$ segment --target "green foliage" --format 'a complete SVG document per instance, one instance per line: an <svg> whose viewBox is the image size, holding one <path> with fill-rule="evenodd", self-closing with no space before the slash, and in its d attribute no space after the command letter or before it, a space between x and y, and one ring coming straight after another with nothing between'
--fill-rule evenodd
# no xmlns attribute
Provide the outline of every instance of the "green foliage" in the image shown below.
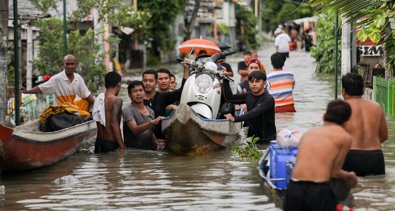
<svg viewBox="0 0 395 211"><path fill-rule="evenodd" d="M44 12L47 12L48 10L48 9L52 8L56 9L56 5L58 1L59 2L62 0L30 0L33 5L34 5L39 9Z"/></svg>
<svg viewBox="0 0 395 211"><path fill-rule="evenodd" d="M149 28L148 21L151 17L151 13L148 11L134 11L134 8L130 5L125 3L121 0L78 0L78 9L73 12L72 18L75 20L81 20L88 16L93 8L96 9L100 19L106 22L110 23L115 26L130 27L141 32L143 32Z"/></svg>
<svg viewBox="0 0 395 211"><path fill-rule="evenodd" d="M37 20L34 24L40 28L40 41L39 45L40 49L40 55L38 59L34 61L34 67L39 70L41 75L46 74L59 72L62 68L62 62L64 54L63 47L63 39L61 39L63 35L62 21L56 18L50 18L48 19L41 19Z"/></svg>
<svg viewBox="0 0 395 211"><path fill-rule="evenodd" d="M69 53L73 54L77 57L79 64L78 72L84 79L89 89L94 92L103 84L103 80L101 80L101 76L105 74L105 68L103 63L104 59L104 55L99 53L100 45L95 42L95 35L93 30L89 29L83 35L79 30L71 31L68 35L68 47ZM40 56L34 62L34 66L39 70L41 74L56 73L62 69L63 59L63 39L58 39L63 36L62 21L56 18L51 18L47 19L42 19L35 22L36 26L40 27L40 34L41 40L39 45L40 47Z"/></svg>
<svg viewBox="0 0 395 211"><path fill-rule="evenodd" d="M334 49L335 43L334 33L335 27L335 12L331 12L326 14L319 18L315 27L317 36L317 45L311 48L311 55L315 58L316 62L316 72L321 73L333 73L335 65L334 63L335 59L335 47ZM341 57L341 42L339 38L338 43L338 60L339 62ZM340 62L339 63L339 67L340 69Z"/></svg>
<svg viewBox="0 0 395 211"><path fill-rule="evenodd" d="M240 38L239 41L245 44L247 49L256 49L260 46L258 44L255 36L257 35L258 31L256 28L257 24L257 20L254 14L251 9L251 8L247 7L244 7L237 5L236 10L236 17L237 21L236 25L237 31L237 36Z"/></svg>
<svg viewBox="0 0 395 211"><path fill-rule="evenodd" d="M245 140L246 144L242 146L238 145L233 146L232 151L237 154L238 154L238 156L242 158L246 158L250 159L254 161L258 160L262 157L263 153L263 151L258 149L256 143L256 142L260 139L256 137L254 138L250 137Z"/></svg>
<svg viewBox="0 0 395 211"><path fill-rule="evenodd" d="M261 10L262 14L262 23L263 21L262 28L263 30L268 32L274 30L278 25L286 22L290 20L306 17L312 16L312 10L309 4L303 3L304 2L299 0L297 1L291 1L294 3L284 3L284 1L274 0L267 0L263 3L264 5Z"/></svg>
<svg viewBox="0 0 395 211"><path fill-rule="evenodd" d="M171 31L171 27L175 21L176 17L184 8L185 4L185 0L168 0L166 1L162 0L158 1L146 0L138 0L138 11L150 11L152 15L147 22L150 27L143 36L144 40L148 42L148 51L151 56L159 58L160 54L159 49L166 52L173 49L176 41L172 35Z"/></svg>
<svg viewBox="0 0 395 211"><path fill-rule="evenodd" d="M104 81L103 77L105 74L104 56L104 52L100 53L101 45L95 42L95 33L93 29L89 29L83 34L78 30L70 32L68 36L69 44L69 52L77 57L79 64L78 68L78 72L85 79L85 83L92 92L96 92L98 88L102 86Z"/></svg>
<svg viewBox="0 0 395 211"><path fill-rule="evenodd" d="M334 11L338 10L340 14L346 18L347 22L352 23L358 20L356 26L361 29L357 34L357 38L362 41L364 41L368 38L375 43L383 43L388 56L387 65L387 69L393 71L395 60L395 48L394 37L395 31L391 29L390 22L395 16L395 0L318 0L310 0L313 6L317 8L320 11ZM362 18L363 16L363 21L358 21Z"/></svg>
<svg viewBox="0 0 395 211"><path fill-rule="evenodd" d="M218 29L219 32L225 35L229 33L229 28L225 23L221 23L217 25Z"/></svg>

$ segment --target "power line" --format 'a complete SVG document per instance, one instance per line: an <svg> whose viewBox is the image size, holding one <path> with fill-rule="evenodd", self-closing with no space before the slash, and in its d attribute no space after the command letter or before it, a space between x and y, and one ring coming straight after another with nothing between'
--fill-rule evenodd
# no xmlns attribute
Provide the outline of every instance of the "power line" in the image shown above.
<svg viewBox="0 0 395 211"><path fill-rule="evenodd" d="M298 9L299 11L299 7L300 8L303 3L304 5L305 0L303 0L303 1L299 3L298 7L293 11L290 13L286 14L284 14L288 16L294 14ZM285 2L296 3L296 2L288 0L285 0Z"/></svg>

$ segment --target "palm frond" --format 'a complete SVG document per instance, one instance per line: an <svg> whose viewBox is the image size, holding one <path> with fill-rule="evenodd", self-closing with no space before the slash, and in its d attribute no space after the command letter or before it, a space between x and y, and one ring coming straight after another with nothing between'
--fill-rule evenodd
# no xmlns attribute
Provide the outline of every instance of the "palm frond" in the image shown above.
<svg viewBox="0 0 395 211"><path fill-rule="evenodd" d="M378 0L308 0L311 4L315 11L319 12L328 11L339 11L339 13L349 21L354 21L362 17L370 16L369 15L369 10L380 6L380 1Z"/></svg>

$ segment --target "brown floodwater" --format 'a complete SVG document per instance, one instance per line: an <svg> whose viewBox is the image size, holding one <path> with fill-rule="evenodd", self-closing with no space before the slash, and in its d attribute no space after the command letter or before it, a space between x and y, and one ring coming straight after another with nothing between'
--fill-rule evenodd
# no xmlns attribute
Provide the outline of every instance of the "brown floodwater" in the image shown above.
<svg viewBox="0 0 395 211"><path fill-rule="evenodd" d="M255 163L241 159L235 154L228 150L201 156L180 156L165 152L134 150L128 150L122 153L116 152L96 155L92 153L93 149L92 145L86 144L81 151L61 162L52 166L32 171L8 174L2 174L0 180L0 210L28 210L32 209L43 210L281 210L273 192L261 186ZM309 55L303 52L292 52L286 63L286 69L293 71L296 76L295 98L296 102L296 113L276 115L277 131L283 128L296 129L304 132L310 128L321 124L322 115L328 102L333 98L333 84L330 77L319 77L314 74L314 61ZM395 210L395 118L388 118L390 139L384 144L387 176L381 177L359 178L359 185L352 191L356 210ZM259 53L267 69L271 69L269 58L274 49L273 45L266 45ZM241 60L241 55L234 55L228 59L235 71L237 61ZM121 94L128 104L125 88ZM173 70L177 69L179 78L180 67L172 66Z"/></svg>

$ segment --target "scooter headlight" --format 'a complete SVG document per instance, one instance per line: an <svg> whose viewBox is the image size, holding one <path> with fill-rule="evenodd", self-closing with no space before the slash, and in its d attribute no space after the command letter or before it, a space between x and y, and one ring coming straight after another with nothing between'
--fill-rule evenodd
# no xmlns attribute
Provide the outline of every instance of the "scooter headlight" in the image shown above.
<svg viewBox="0 0 395 211"><path fill-rule="evenodd" d="M207 93L213 84L214 80L213 79L210 75L206 74L201 74L197 76L196 77L196 85L198 89L199 92L203 94Z"/></svg>

